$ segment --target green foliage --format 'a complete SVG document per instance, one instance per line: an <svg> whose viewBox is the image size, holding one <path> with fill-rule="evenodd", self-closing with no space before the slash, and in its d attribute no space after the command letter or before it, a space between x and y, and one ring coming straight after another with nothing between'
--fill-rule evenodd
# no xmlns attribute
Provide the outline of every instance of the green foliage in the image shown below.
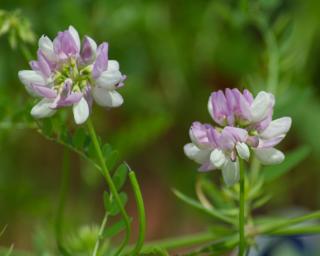
<svg viewBox="0 0 320 256"><path fill-rule="evenodd" d="M34 131L36 130L47 138L69 148L89 163L88 172L94 172L93 167L101 170L92 142L85 128L74 126L69 115L70 109L63 111L53 118L36 123L29 115L33 103L17 79L18 70L27 68L27 62L36 56L35 50L30 54L28 48L36 48L35 38L45 33L50 36L72 24L84 34L88 34L101 42L107 40L110 44L110 57L118 59L128 79L122 91L125 99L124 108L108 112L94 107L92 111L102 135L99 139L107 166L113 174L113 179L120 192L126 181L124 167L118 152L144 170L152 182L166 180L164 187L170 182L189 195L195 170L182 155L182 146L187 140L187 130L192 120L208 121L204 110L208 94L213 90L224 87L249 86L253 91L272 90L277 96L275 116L289 115L293 117L293 128L285 142L283 152L289 146L304 145L286 154L286 161L279 166L265 167L256 173L259 178L253 179L249 170L246 178L247 206L252 210L263 206L266 212L272 210L272 204L266 205L271 196L264 193L266 186L282 187L283 183L273 182L281 177L282 181L305 178L301 186L311 188L298 197L294 192L276 195L285 202L292 202L292 197L308 208L319 206L316 171L311 177L309 170L318 165L320 148L317 138L320 129L318 76L319 36L318 1L285 1L271 0L247 1L247 9L229 1L128 1L43 1L40 6L38 1L22 1L2 0L0 15L0 139L2 143L0 181L0 218L11 230L0 237L10 244L17 234L28 239L32 227L42 221L48 222L59 185L55 175L59 172L60 147L45 143ZM194 226L205 221L201 217L236 219L239 187L223 188L212 182L212 176L208 175L199 182L200 193L196 191L198 201L177 191L180 199L205 214L198 218ZM88 189L77 177L79 164L73 155L72 189L69 195L70 205L66 213L66 225L70 228L97 216L97 205L90 205L95 200L83 200L98 191L99 182ZM176 206L170 216L180 216L181 211L186 218L167 219L159 232L167 233L172 223L178 227L195 220L193 213ZM39 255L56 255L49 251L53 245L48 227L46 239L39 235ZM317 229L299 229L294 226L268 232L272 234L296 234L293 232L318 233ZM106 226L105 232L110 239L125 228L124 223L120 221ZM204 249L209 255L212 250L232 249L225 240ZM119 212L108 190L106 211ZM170 255L163 249L150 251L151 255ZM98 231L96 226L90 239L92 247ZM79 242L77 247L75 242L70 248L86 248L86 243ZM297 171L294 176L286 175L294 167ZM218 235L233 241L225 232ZM231 223L225 226L235 232L235 227ZM167 197L163 204L174 205ZM107 143L102 143L105 137L117 150ZM20 255L18 243L17 252L13 251L11 255ZM315 154L309 157L309 147ZM269 223L276 222L277 218L271 218ZM80 242L82 236L75 234ZM36 36L30 27L35 27ZM299 165L308 155L308 160ZM150 200L157 205L159 200ZM122 192L122 200L126 201Z"/></svg>
<svg viewBox="0 0 320 256"><path fill-rule="evenodd" d="M115 215L119 214L120 210L118 205L114 198L106 192L104 192L104 205L106 210L111 216L115 216ZM123 192L122 191L119 195L123 206L125 206L127 202L128 198L126 194Z"/></svg>
<svg viewBox="0 0 320 256"><path fill-rule="evenodd" d="M168 252L165 250L161 248L159 248L153 247L155 248L146 249L148 250L143 250L141 254L143 256L169 256Z"/></svg>
<svg viewBox="0 0 320 256"><path fill-rule="evenodd" d="M24 43L26 43L30 44L35 42L35 36L33 31L32 31L30 23L28 19L22 16L21 17L21 13L18 9L18 11L9 12L2 10L0 10L0 37L6 34L8 34L8 39L11 47L14 49L18 46L19 41L21 41L21 43L22 47Z"/></svg>
<svg viewBox="0 0 320 256"><path fill-rule="evenodd" d="M117 189L118 190L120 191L124 185L126 181L128 174L128 168L127 164L123 163L116 169L113 176L113 180Z"/></svg>
<svg viewBox="0 0 320 256"><path fill-rule="evenodd" d="M109 238L113 237L117 235L126 228L126 225L124 221L122 220L120 220L113 224L104 231L103 236L105 238Z"/></svg>

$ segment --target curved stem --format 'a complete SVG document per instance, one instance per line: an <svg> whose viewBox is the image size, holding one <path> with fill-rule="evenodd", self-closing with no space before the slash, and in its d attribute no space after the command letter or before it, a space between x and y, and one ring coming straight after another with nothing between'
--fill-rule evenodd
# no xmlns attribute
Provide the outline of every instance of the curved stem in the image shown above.
<svg viewBox="0 0 320 256"><path fill-rule="evenodd" d="M239 202L240 202L239 213L239 256L243 256L245 251L245 178L243 165L243 161L241 159L240 161L240 195Z"/></svg>
<svg viewBox="0 0 320 256"><path fill-rule="evenodd" d="M213 207L213 206L208 199L202 189L202 183L200 179L198 179L196 183L196 188L195 186L196 194L200 202L205 208L212 209Z"/></svg>
<svg viewBox="0 0 320 256"><path fill-rule="evenodd" d="M103 234L107 223L108 217L108 212L106 212L103 219L100 227L98 236L97 240L95 244L94 250L92 255L95 256L97 256L99 249Z"/></svg>
<svg viewBox="0 0 320 256"><path fill-rule="evenodd" d="M129 178L133 188L137 205L139 220L139 233L137 242L131 254L132 255L139 255L139 253L144 243L146 228L146 218L143 200L140 188L134 172L130 170L129 174Z"/></svg>
<svg viewBox="0 0 320 256"><path fill-rule="evenodd" d="M70 155L68 149L64 148L63 157L62 172L61 181L61 185L60 189L58 206L56 214L55 223L55 231L56 241L58 249L62 255L70 255L67 251L63 246L62 244L63 238L62 225L63 227L63 214L66 197L66 194L68 189L70 173Z"/></svg>
<svg viewBox="0 0 320 256"><path fill-rule="evenodd" d="M89 118L87 122L87 124L88 130L95 148L103 173L110 190L116 201L120 210L120 212L125 223L126 227L126 234L122 244L116 252L115 255L119 255L125 246L128 242L130 237L131 230L129 217L126 212L120 199L119 194L114 184L108 168L106 165L104 157L99 143L97 137L95 130L90 118Z"/></svg>

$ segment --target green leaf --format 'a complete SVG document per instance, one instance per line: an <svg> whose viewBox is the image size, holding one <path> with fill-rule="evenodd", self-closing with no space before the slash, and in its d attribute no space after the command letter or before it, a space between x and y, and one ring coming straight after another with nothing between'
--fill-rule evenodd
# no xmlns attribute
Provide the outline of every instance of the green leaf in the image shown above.
<svg viewBox="0 0 320 256"><path fill-rule="evenodd" d="M117 163L119 159L119 153L116 151L112 149L111 145L107 143L108 144L103 145L102 150L108 168L111 170L114 168Z"/></svg>
<svg viewBox="0 0 320 256"><path fill-rule="evenodd" d="M118 191L122 188L126 181L128 173L128 168L126 164L124 163L122 163L117 169L114 174L113 176L113 180L116 187Z"/></svg>
<svg viewBox="0 0 320 256"><path fill-rule="evenodd" d="M159 247L151 247L153 248L149 248L142 251L142 256L169 256L168 252L166 250Z"/></svg>
<svg viewBox="0 0 320 256"><path fill-rule="evenodd" d="M108 166L109 170L112 170L116 165L119 159L119 155L118 151L114 151L104 160L106 160L107 168Z"/></svg>
<svg viewBox="0 0 320 256"><path fill-rule="evenodd" d="M230 200L225 200L225 198L223 194L222 193L221 189L218 189L216 185L213 182L209 181L205 178L201 178L200 183L203 190L209 198L213 201L213 205L216 207L222 207L227 208L232 207L232 203L231 205Z"/></svg>
<svg viewBox="0 0 320 256"><path fill-rule="evenodd" d="M107 212L109 208L110 209L111 202L109 193L106 191L104 191L103 196L104 206L106 210Z"/></svg>
<svg viewBox="0 0 320 256"><path fill-rule="evenodd" d="M206 213L216 218L224 221L228 223L232 223L234 222L233 218L228 218L230 217L226 216L219 211L213 208L206 208L201 204L197 201L191 198L176 190L173 190L174 194L181 200L189 205Z"/></svg>
<svg viewBox="0 0 320 256"><path fill-rule="evenodd" d="M265 204L271 199L271 195L265 195L259 198L254 201L253 200L252 207L254 209L255 209L259 208Z"/></svg>
<svg viewBox="0 0 320 256"><path fill-rule="evenodd" d="M85 130L80 128L81 129L77 129L72 138L72 142L75 147L80 149L84 148L84 145L87 139L87 133L86 135Z"/></svg>
<svg viewBox="0 0 320 256"><path fill-rule="evenodd" d="M122 218L121 220L112 225L106 229L105 230L103 234L103 237L106 238L110 238L116 235L126 228L126 224ZM130 219L130 223L132 221L131 217Z"/></svg>
<svg viewBox="0 0 320 256"><path fill-rule="evenodd" d="M118 214L120 211L118 204L115 199L111 196L105 191L104 194L104 205L106 210L109 214L110 216L114 216ZM125 206L128 200L126 193L122 192L119 195L121 203L122 203L123 207Z"/></svg>
<svg viewBox="0 0 320 256"><path fill-rule="evenodd" d="M193 254L196 255L202 255L202 253L210 253L210 255L221 255L229 251L230 251L237 246L239 238L238 239L238 235L232 235L225 238L220 241L216 242L197 251L197 254Z"/></svg>
<svg viewBox="0 0 320 256"><path fill-rule="evenodd" d="M300 163L308 156L310 152L310 148L306 146L303 146L293 151L288 153L284 162L278 165L264 167L263 172L265 182L270 182L278 178L286 173L291 170Z"/></svg>

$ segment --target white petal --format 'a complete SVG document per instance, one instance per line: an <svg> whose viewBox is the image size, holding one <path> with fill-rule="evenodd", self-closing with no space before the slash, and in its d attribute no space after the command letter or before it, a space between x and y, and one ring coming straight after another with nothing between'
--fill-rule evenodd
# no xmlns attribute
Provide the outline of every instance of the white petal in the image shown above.
<svg viewBox="0 0 320 256"><path fill-rule="evenodd" d="M239 181L239 162L237 161L231 161L229 158L225 163L222 168L222 173L224 181L225 182L227 186L231 186L235 184L235 183Z"/></svg>
<svg viewBox="0 0 320 256"><path fill-rule="evenodd" d="M255 154L258 159L262 164L267 165L278 164L282 162L285 158L284 154L280 151L274 148L263 148L259 149L254 149Z"/></svg>
<svg viewBox="0 0 320 256"><path fill-rule="evenodd" d="M31 70L23 70L18 72L18 76L20 80L25 86L25 87L29 94L30 94L33 96L37 96L37 94L32 90L31 86L33 85L46 86L47 82L44 77L39 74L38 72Z"/></svg>
<svg viewBox="0 0 320 256"><path fill-rule="evenodd" d="M97 44L91 37L87 36L86 38L87 38L91 48L94 53L96 53L97 48Z"/></svg>
<svg viewBox="0 0 320 256"><path fill-rule="evenodd" d="M80 101L77 103L73 105L73 113L76 124L81 124L83 123L88 119L90 110L89 111L89 106L87 102L83 96Z"/></svg>
<svg viewBox="0 0 320 256"><path fill-rule="evenodd" d="M208 161L209 156L210 152L207 150L203 150L198 148L195 144L191 143L184 145L184 152L187 157L196 162L200 164L202 164L207 161Z"/></svg>
<svg viewBox="0 0 320 256"><path fill-rule="evenodd" d="M95 100L100 106L107 107L119 107L123 102L123 97L116 91L115 90L109 91L103 88L97 87L96 86L93 90L93 96Z"/></svg>
<svg viewBox="0 0 320 256"><path fill-rule="evenodd" d="M244 159L248 161L250 156L250 152L249 148L246 143L241 142L237 142L236 145L236 149L240 158Z"/></svg>
<svg viewBox="0 0 320 256"><path fill-rule="evenodd" d="M69 29L68 29L74 40L76 44L79 51L80 51L80 40L79 35L77 31L73 26L69 26Z"/></svg>
<svg viewBox="0 0 320 256"><path fill-rule="evenodd" d="M53 42L48 37L43 35L39 40L38 45L44 55L48 60L52 61L56 60L56 58L53 47Z"/></svg>
<svg viewBox="0 0 320 256"><path fill-rule="evenodd" d="M218 149L214 149L210 155L210 160L213 165L218 168L221 168L225 163L226 159L225 155L222 150Z"/></svg>
<svg viewBox="0 0 320 256"><path fill-rule="evenodd" d="M118 71L120 69L119 62L115 60L110 60L109 59L108 64L107 70L110 71Z"/></svg>
<svg viewBox="0 0 320 256"><path fill-rule="evenodd" d="M261 133L260 132L260 137L264 139L269 139L283 135L287 133L291 126L292 121L290 117L283 117L272 121L266 129Z"/></svg>
<svg viewBox="0 0 320 256"><path fill-rule="evenodd" d="M57 111L50 108L51 105L53 100L45 99L43 99L33 107L31 111L31 115L36 118L43 118L52 116L52 115Z"/></svg>
<svg viewBox="0 0 320 256"><path fill-rule="evenodd" d="M19 71L18 74L20 81L26 86L31 86L32 84L36 85L40 85L42 86L46 85L46 81L43 76L41 76L38 72L31 70L21 70L23 71Z"/></svg>
<svg viewBox="0 0 320 256"><path fill-rule="evenodd" d="M96 85L103 88L110 90L112 90L116 89L116 85L121 81L122 77L122 75L120 71L112 71L106 70L108 71L104 71L96 80Z"/></svg>
<svg viewBox="0 0 320 256"><path fill-rule="evenodd" d="M258 122L262 120L267 116L268 112L269 109L272 104L273 100L273 95L269 93L262 91L256 96L250 108L252 120L254 122Z"/></svg>

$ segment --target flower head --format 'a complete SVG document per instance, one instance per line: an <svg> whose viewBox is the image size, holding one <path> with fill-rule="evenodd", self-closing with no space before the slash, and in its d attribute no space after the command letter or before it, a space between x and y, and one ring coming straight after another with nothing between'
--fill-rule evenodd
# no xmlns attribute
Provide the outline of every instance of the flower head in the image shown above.
<svg viewBox="0 0 320 256"><path fill-rule="evenodd" d="M274 148L285 136L291 126L291 118L286 116L272 121L273 109L275 102L274 96L270 93L265 92L261 92L254 98L248 90L244 90L242 93L237 89L226 89L225 92L220 91L212 93L209 99L208 106L209 113L218 126L214 127L208 124L202 124L198 122L194 122L189 132L192 143L186 144L183 150L187 156L201 165L199 171L208 171L216 169L221 169L225 183L230 186L239 180L239 167L238 158L248 161L251 155L250 151L253 151L262 164L278 164L284 160L284 154L280 151Z"/></svg>
<svg viewBox="0 0 320 256"><path fill-rule="evenodd" d="M99 105L106 107L119 107L123 102L123 98L116 90L124 85L125 76L120 73L118 61L108 59L108 44L105 42L98 46L92 38L85 36L81 44L78 32L71 25L66 31L60 32L52 42L47 36L42 36L39 40L37 55L37 60L29 62L32 70L24 70L19 72L19 78L30 94L41 99L31 110L31 114L36 118L42 118L52 116L59 108L72 106L74 118L77 124L81 124L86 121L91 111L92 99Z"/></svg>

